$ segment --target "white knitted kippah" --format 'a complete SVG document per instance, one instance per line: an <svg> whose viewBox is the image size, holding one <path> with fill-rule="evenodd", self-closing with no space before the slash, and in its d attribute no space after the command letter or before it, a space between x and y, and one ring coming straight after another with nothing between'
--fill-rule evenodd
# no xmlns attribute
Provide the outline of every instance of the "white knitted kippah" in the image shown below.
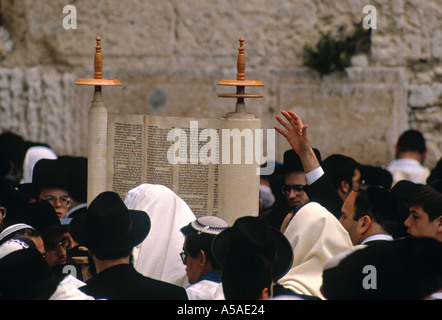
<svg viewBox="0 0 442 320"><path fill-rule="evenodd" d="M228 223L222 219L218 217L214 216L203 216L192 222L191 225L199 234L204 233L216 235L227 228L228 228Z"/></svg>
<svg viewBox="0 0 442 320"><path fill-rule="evenodd" d="M28 249L29 245L23 241L19 239L13 238L0 245L0 259L4 258L7 255L13 252L24 249Z"/></svg>

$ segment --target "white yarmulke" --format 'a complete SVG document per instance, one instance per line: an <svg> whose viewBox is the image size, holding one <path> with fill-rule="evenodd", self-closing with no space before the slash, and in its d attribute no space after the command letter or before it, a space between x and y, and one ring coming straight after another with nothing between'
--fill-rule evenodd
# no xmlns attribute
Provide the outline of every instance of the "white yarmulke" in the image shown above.
<svg viewBox="0 0 442 320"><path fill-rule="evenodd" d="M198 233L204 233L216 235L227 228L228 228L228 223L222 219L218 217L214 216L203 216L192 222L191 225Z"/></svg>
<svg viewBox="0 0 442 320"><path fill-rule="evenodd" d="M28 249L30 246L25 242L19 239L14 238L5 242L4 244L0 245L0 259L4 258L7 255L13 252L24 249Z"/></svg>
<svg viewBox="0 0 442 320"><path fill-rule="evenodd" d="M18 223L5 228L0 234L0 242L8 236L20 230L25 229L32 229L36 230L33 227L27 224L22 223Z"/></svg>

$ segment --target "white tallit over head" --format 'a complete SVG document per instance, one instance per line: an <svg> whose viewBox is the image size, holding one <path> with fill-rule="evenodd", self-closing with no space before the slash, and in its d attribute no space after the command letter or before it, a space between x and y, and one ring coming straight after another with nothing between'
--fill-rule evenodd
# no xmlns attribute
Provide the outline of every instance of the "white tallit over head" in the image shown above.
<svg viewBox="0 0 442 320"><path fill-rule="evenodd" d="M293 249L294 258L292 267L286 275L278 281L279 283L298 294L311 295L324 299L320 291L323 269L327 261L340 252L352 250L353 246L347 231L342 226L338 220L326 209L316 202L310 202L303 206L295 215L284 233L291 244Z"/></svg>
<svg viewBox="0 0 442 320"><path fill-rule="evenodd" d="M126 206L130 209L141 210L145 211L149 215L151 222L151 228L149 233L143 242L134 249L134 266L136 270L146 276L179 285L184 286L188 284L185 266L182 262L180 256L185 238L180 229L196 219L195 216L185 201L178 196L170 189L162 185L147 184L143 184L129 191L125 199Z"/></svg>

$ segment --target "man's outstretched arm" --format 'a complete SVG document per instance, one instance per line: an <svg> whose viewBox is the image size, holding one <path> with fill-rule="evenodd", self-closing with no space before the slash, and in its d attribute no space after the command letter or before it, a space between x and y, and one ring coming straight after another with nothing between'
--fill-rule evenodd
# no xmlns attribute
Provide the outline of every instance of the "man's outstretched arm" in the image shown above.
<svg viewBox="0 0 442 320"><path fill-rule="evenodd" d="M277 126L274 126L275 130L285 137L293 149L299 156L301 160L305 173L308 173L320 167L319 162L311 146L307 132L308 125L304 125L300 117L295 113L291 111L281 111L281 114L285 117L285 121L281 116L277 115L276 118L281 125L284 129Z"/></svg>

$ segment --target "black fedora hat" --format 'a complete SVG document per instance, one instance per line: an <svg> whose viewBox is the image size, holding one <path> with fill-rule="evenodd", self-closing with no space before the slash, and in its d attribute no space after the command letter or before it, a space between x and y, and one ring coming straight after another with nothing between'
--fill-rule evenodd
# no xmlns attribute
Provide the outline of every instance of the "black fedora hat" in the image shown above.
<svg viewBox="0 0 442 320"><path fill-rule="evenodd" d="M0 205L7 209L6 217L3 222L7 222L8 219L14 216L15 213L19 211L28 204L31 197L28 193L23 192L16 190L2 190L0 193Z"/></svg>
<svg viewBox="0 0 442 320"><path fill-rule="evenodd" d="M284 152L283 159L283 164L275 167L275 174L281 174L283 175L290 172L297 171L304 171L303 166L301 160L299 156L293 149L289 149ZM314 148L313 149L313 150L319 163L321 163L322 159L321 160L321 155L318 149Z"/></svg>
<svg viewBox="0 0 442 320"><path fill-rule="evenodd" d="M65 275L55 275L43 256L34 246L30 246L23 244L21 249L16 249L0 259L0 300L15 300L48 299L55 291L59 283ZM27 240L27 239L12 239L8 242L15 242ZM1 246L8 246L7 242Z"/></svg>
<svg viewBox="0 0 442 320"><path fill-rule="evenodd" d="M88 173L87 171L88 161L86 157L81 157L62 155L58 157L57 161L61 163L66 169L69 176L69 188L70 194L72 199L79 202L87 202L87 177Z"/></svg>
<svg viewBox="0 0 442 320"><path fill-rule="evenodd" d="M85 246L90 249L105 252L111 252L129 249L137 245L143 241L149 232L151 224L150 219L147 213L143 211L128 209L118 194L111 191L105 191L98 195L90 204L86 212L78 215L73 218L69 225L69 231L73 239L80 244Z"/></svg>
<svg viewBox="0 0 442 320"><path fill-rule="evenodd" d="M442 193L442 179L438 180L437 180L427 183L427 185L432 187L438 191Z"/></svg>
<svg viewBox="0 0 442 320"><path fill-rule="evenodd" d="M274 272L273 274L274 280L278 280L287 273L292 266L293 260L293 251L289 242L281 232L258 217L246 216L237 219L232 227L228 228L215 237L212 243L212 251L215 259L220 266L224 266L229 255L248 253L256 253L262 255L274 263Z"/></svg>
<svg viewBox="0 0 442 320"><path fill-rule="evenodd" d="M65 162L58 159L40 159L35 165L33 170L32 179L32 183L23 183L17 186L18 190L34 195L39 192L40 188L49 187L58 187L63 188L69 190L71 189L70 178L69 166L67 166Z"/></svg>
<svg viewBox="0 0 442 320"><path fill-rule="evenodd" d="M323 291L326 298L330 300L420 300L439 290L442 285L442 244L435 239L423 237L397 239L393 241L384 241L356 250L348 255L344 255L342 259L337 259L337 263L323 269ZM361 272L366 266L370 267L369 274L376 275L376 288L364 286L364 280L367 276L367 272Z"/></svg>
<svg viewBox="0 0 442 320"><path fill-rule="evenodd" d="M409 205L411 199L421 190L424 185L422 184L412 182L408 180L400 180L391 188L390 193L392 195L399 201L407 205Z"/></svg>
<svg viewBox="0 0 442 320"><path fill-rule="evenodd" d="M7 216L8 225L11 225L19 223L24 223L29 225L36 229L44 239L60 235L68 232L68 227L63 225L62 224L53 206L47 200L41 200L35 202L29 203L22 207L11 216Z"/></svg>

